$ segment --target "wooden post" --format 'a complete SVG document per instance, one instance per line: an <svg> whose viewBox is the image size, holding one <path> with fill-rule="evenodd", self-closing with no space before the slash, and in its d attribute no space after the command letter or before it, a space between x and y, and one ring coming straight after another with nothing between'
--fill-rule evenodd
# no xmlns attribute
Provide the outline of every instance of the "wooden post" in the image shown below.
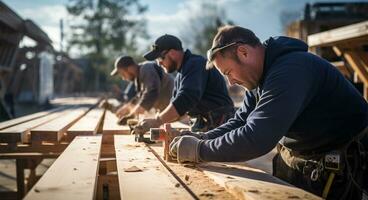
<svg viewBox="0 0 368 200"><path fill-rule="evenodd" d="M24 176L24 171L25 159L16 159L16 168L17 186L17 199L21 199L23 198L25 193Z"/></svg>

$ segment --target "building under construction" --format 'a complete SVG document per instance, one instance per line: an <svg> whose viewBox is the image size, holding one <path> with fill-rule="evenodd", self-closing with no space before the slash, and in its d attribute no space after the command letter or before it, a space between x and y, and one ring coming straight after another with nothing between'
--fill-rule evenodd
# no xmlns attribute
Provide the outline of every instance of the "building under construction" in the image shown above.
<svg viewBox="0 0 368 200"><path fill-rule="evenodd" d="M362 60L366 60L367 44L367 38L365 35L367 25L364 21L368 19L368 2L353 3L349 3L322 3L308 4L305 6L303 19L295 21L288 25L285 29L286 35L292 37L300 39L308 43L312 51L331 62L359 89L366 99L368 99L367 88L367 78L364 65L366 69L368 63ZM339 51L338 47L346 51L353 51L358 53L360 55L354 55L354 60L360 60L353 63L351 59L346 59L346 55ZM323 42L325 39L317 37L323 37L336 38L336 41L328 43ZM361 66L362 70L357 70L356 65ZM346 28L338 29L337 28L346 26ZM323 34L318 34L316 33L327 32ZM362 21L363 23L357 24ZM355 26L351 24L356 24ZM337 29L333 31L332 29Z"/></svg>

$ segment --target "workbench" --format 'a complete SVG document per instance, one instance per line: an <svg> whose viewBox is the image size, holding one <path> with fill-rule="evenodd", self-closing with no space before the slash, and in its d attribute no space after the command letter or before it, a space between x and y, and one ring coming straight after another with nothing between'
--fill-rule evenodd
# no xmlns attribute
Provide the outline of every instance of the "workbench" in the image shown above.
<svg viewBox="0 0 368 200"><path fill-rule="evenodd" d="M148 144L135 142L128 126L116 125L117 117L108 110L97 108L98 99L94 103L81 105L76 104L26 116L21 119L16 119L11 122L1 123L0 134L0 159L16 159L17 167L17 182L18 190L16 194L0 194L3 197L33 199L173 199L318 199L321 198L288 184L258 169L248 166L243 163L203 163L195 165L191 164L181 165L175 162L168 162L163 159L163 143ZM34 171L37 166L45 158L57 158L51 166L41 177L36 176ZM171 124L173 128L182 129L188 128L188 126L179 122ZM24 169L31 169L30 177L24 178Z"/></svg>

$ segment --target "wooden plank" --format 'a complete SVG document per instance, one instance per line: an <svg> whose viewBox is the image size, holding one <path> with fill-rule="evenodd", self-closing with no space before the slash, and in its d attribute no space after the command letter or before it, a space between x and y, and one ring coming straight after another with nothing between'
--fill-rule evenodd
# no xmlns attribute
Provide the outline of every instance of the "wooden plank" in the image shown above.
<svg viewBox="0 0 368 200"><path fill-rule="evenodd" d="M212 199L269 199L322 199L315 195L293 186L261 170L251 167L247 164L243 163L228 165L230 164L218 163L203 163L191 166L191 168L185 167L176 163L166 162L166 163L180 178L187 179L185 182L194 193L202 198L209 197ZM159 156L163 158L163 147L157 144L152 144L151 147ZM210 179L208 180L197 171L203 172ZM221 187L227 190L220 193L217 192L222 189ZM231 196L225 194L226 192L231 193ZM213 186L217 184L222 187ZM253 161L252 166L256 165ZM207 183L210 181L214 183Z"/></svg>
<svg viewBox="0 0 368 200"><path fill-rule="evenodd" d="M281 199L279 200L288 199L323 199L315 195L295 187L285 182L262 171L257 169L244 166L234 165L229 165L218 163L203 163L197 166L213 180L218 184L224 187L227 191L231 193L238 199L249 199L253 200L264 199Z"/></svg>
<svg viewBox="0 0 368 200"><path fill-rule="evenodd" d="M46 199L76 199L80 200L89 199L94 199L95 197L97 182L97 176L99 159L99 155L101 144L101 136L77 136L67 148L46 172L26 196L25 199L35 199L39 200Z"/></svg>
<svg viewBox="0 0 368 200"><path fill-rule="evenodd" d="M71 111L67 110L59 110L52 113L42 117L13 126L10 127L2 130L0 130L0 142L9 143L15 143L20 142L24 143L29 142L30 132L30 130L49 122L55 119L60 116L64 115L69 112Z"/></svg>
<svg viewBox="0 0 368 200"><path fill-rule="evenodd" d="M51 141L60 141L61 138L66 131L71 126L83 116L88 111L88 107L80 107L63 116L35 128L31 130L31 138L32 142Z"/></svg>
<svg viewBox="0 0 368 200"><path fill-rule="evenodd" d="M362 39L366 42L368 42L367 40L368 32L368 21L358 23L338 28L323 32L314 34L308 36L308 44L310 47L319 46L330 46L335 44L339 42L350 42L353 40L357 40Z"/></svg>
<svg viewBox="0 0 368 200"><path fill-rule="evenodd" d="M99 127L102 122L104 111L105 110L98 108L96 108L90 111L73 125L67 130L67 137L69 141L73 139L75 137L79 135L93 135L97 133Z"/></svg>
<svg viewBox="0 0 368 200"><path fill-rule="evenodd" d="M0 123L0 130L8 128L12 126L14 126L28 121L33 120L38 118L43 117L54 112L56 112L67 108L68 107L64 106L62 107L61 107L36 113L28 115L13 119L5 121Z"/></svg>
<svg viewBox="0 0 368 200"><path fill-rule="evenodd" d="M345 51L343 55L346 60L357 74L360 80L366 85L368 85L368 70L367 72L368 66L365 66L365 64L357 54L356 52L352 51Z"/></svg>
<svg viewBox="0 0 368 200"><path fill-rule="evenodd" d="M190 128L190 126L182 122L178 121L172 123L170 123L172 128L176 129L177 130L189 130Z"/></svg>
<svg viewBox="0 0 368 200"><path fill-rule="evenodd" d="M134 142L134 137L127 135L114 135L115 143L116 158L118 171L120 195L122 199L193 199L190 195L178 182L162 164L149 150L143 143L138 143ZM133 172L135 167L137 172Z"/></svg>
<svg viewBox="0 0 368 200"><path fill-rule="evenodd" d="M65 150L65 148L70 144L68 143L44 143L41 145L20 144L19 144L15 146L4 145L4 143L0 143L0 159L3 152L4 153L59 153Z"/></svg>
<svg viewBox="0 0 368 200"><path fill-rule="evenodd" d="M345 65L343 61L339 61L335 62L331 62L331 64L335 66L345 77L351 77L351 73L350 72Z"/></svg>
<svg viewBox="0 0 368 200"><path fill-rule="evenodd" d="M233 195L226 191L225 188L217 184L204 173L193 165L188 164L186 165L182 165L175 162L169 162L165 161L166 165L178 176L195 195L201 199L222 200L231 200L236 198ZM163 159L164 151L163 147L158 143L154 144L149 144L150 148L159 156Z"/></svg>
<svg viewBox="0 0 368 200"><path fill-rule="evenodd" d="M37 159L52 158L56 158L61 154L61 150L60 152L52 152L42 153L36 152L18 153L0 153L0 159Z"/></svg>
<svg viewBox="0 0 368 200"><path fill-rule="evenodd" d="M96 105L102 100L101 98L89 97L67 97L65 98L57 98L50 101L51 104L56 105L80 105L91 106Z"/></svg>
<svg viewBox="0 0 368 200"><path fill-rule="evenodd" d="M128 126L126 125L122 126L117 124L118 119L116 115L109 111L106 111L104 120L103 129L103 134L105 135L124 134L130 134L130 130Z"/></svg>

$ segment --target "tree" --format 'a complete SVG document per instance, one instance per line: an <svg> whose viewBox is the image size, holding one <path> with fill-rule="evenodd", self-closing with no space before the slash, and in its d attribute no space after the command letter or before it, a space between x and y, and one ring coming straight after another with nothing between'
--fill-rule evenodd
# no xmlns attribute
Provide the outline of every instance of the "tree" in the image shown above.
<svg viewBox="0 0 368 200"><path fill-rule="evenodd" d="M72 48L76 48L91 62L93 73L89 72L91 74L86 80L92 82L86 85L93 86L87 89L99 90L102 89L100 82L105 81L110 72L113 61L115 57L121 54L137 55L137 38L149 38L146 29L146 23L141 14L147 10L147 7L142 5L136 0L69 0L67 7L68 12L72 18L69 22L71 30L71 34L69 38L69 42L68 51Z"/></svg>
<svg viewBox="0 0 368 200"><path fill-rule="evenodd" d="M219 27L228 24L233 24L233 22L227 19L225 11L217 6L216 2L210 1L204 1L199 4L200 8L198 9L199 13L194 13L188 21L182 36L181 36L185 44L195 53L202 55L206 55L207 50L212 46L212 40L216 34Z"/></svg>

